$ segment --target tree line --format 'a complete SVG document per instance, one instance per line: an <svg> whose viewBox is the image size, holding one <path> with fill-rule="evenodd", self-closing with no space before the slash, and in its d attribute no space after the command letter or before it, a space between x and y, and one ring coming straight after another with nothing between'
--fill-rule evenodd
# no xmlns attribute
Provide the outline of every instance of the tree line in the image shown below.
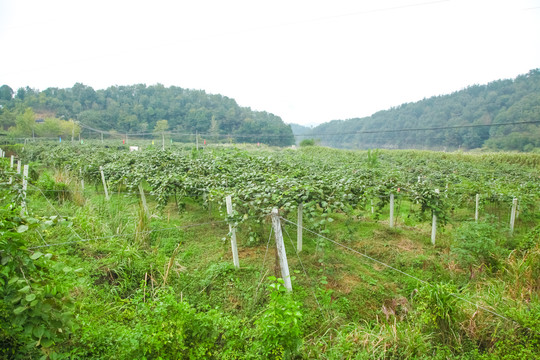
<svg viewBox="0 0 540 360"><path fill-rule="evenodd" d="M202 133L214 138L218 141L224 141L225 137L240 142L259 142L271 145L286 146L295 143L291 127L285 124L279 116L263 111L255 111L247 107L240 107L235 100L221 95L208 94L202 90L184 89L176 86L166 87L160 84L149 86L142 84L126 86L112 86L103 90L95 90L91 87L77 82L72 88L51 88L41 91L26 87L15 91L7 85L0 86L0 126L7 135L25 137L36 136L36 130L41 135L58 134L58 126L66 128L69 134L73 133L64 122L73 121L74 127L78 123L91 128L123 134L146 133L169 131L180 133ZM31 124L27 121L31 115L28 109L32 111L36 120L42 119L43 123ZM45 123L57 130L56 132L44 131ZM90 133L85 136L99 136L99 133Z"/></svg>
<svg viewBox="0 0 540 360"><path fill-rule="evenodd" d="M540 151L540 123L529 123L540 120L540 69L535 69L514 79L498 80L485 85L475 85L448 95L437 96L412 103L406 103L388 110L380 111L368 117L343 120L335 120L310 129L294 127L295 135L302 135L299 139L310 138L319 139L322 145L340 148L365 149L374 148L404 149L408 148L445 150L486 148L490 150L521 151ZM424 129L437 127L446 129L405 131L405 129ZM530 122L526 124L506 126L498 126L496 124L519 123Z"/></svg>

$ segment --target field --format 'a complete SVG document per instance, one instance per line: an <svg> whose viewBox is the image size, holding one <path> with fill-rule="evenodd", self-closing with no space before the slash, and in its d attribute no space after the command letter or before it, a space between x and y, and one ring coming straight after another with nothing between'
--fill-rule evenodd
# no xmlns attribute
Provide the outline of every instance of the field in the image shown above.
<svg viewBox="0 0 540 360"><path fill-rule="evenodd" d="M536 359L540 353L540 155L503 153L479 154L414 151L342 151L313 146L295 150L249 146L191 147L176 145L163 150L149 146L130 153L127 146L92 144L5 145L6 157L1 159L0 255L1 259L0 358L101 359L391 359L414 358L457 359ZM278 208L293 291L285 289L270 213ZM235 230L240 268L234 266L230 228ZM17 167L17 160L30 166L25 190ZM298 251L298 205L302 204L302 251ZM227 214L225 197L232 197L233 213Z"/></svg>

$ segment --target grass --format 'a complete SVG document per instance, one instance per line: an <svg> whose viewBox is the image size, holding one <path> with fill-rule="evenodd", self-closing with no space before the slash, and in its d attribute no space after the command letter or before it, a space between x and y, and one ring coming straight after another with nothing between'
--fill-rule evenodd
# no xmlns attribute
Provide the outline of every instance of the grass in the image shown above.
<svg viewBox="0 0 540 360"><path fill-rule="evenodd" d="M144 301L153 297L157 288L172 287L178 299L185 299L201 312L216 309L250 324L261 312L267 301L264 277L276 274L275 241L268 218L261 225L250 219L237 228L241 269L234 269L227 226L224 222L224 204L212 204L211 210L201 205L199 199L185 198L185 209L177 209L173 201L159 211L152 196L146 196L151 215L147 218L141 215L138 195L112 191L110 201L88 184L83 194L77 187L69 190L83 196L67 199L47 198L35 191L29 197L28 204L35 216L61 215L67 222L30 239L32 245L53 244L74 240L72 244L47 248L59 261L64 281L70 284L79 325L105 329L117 323L129 323L134 315L132 305L142 290ZM290 271L293 276L293 297L303 304L306 357L333 359L344 358L400 358L403 354L420 357L428 353L443 357L447 350L438 350L433 341L435 335L426 330L425 324L411 316L418 305L415 295L424 286L416 280L305 231L303 252L296 256L296 227L288 224L283 226ZM524 256L514 251L498 272L469 279L467 271L458 265L450 250L453 241L452 234L461 221L470 217L471 211L465 208L454 211L452 221L438 231L436 246L430 243L431 223L419 221L415 214L417 205L398 200L395 228L388 228L387 207L379 217L372 216L370 208L357 210L353 217L343 213L329 214L335 220L324 225L329 238L430 283L454 283L462 287L465 297L526 319L527 303L538 310L538 246ZM500 338L497 334L500 328L510 332L514 326L461 302L463 318L456 319L459 330L458 338L476 342L489 351ZM538 218L516 223L515 239L523 239ZM253 232L257 233L257 241L249 240ZM139 237L144 231L151 231L147 237ZM288 216L296 222L296 213ZM96 240L77 242L80 238ZM504 305L511 298L512 306ZM304 225L311 226L307 218Z"/></svg>

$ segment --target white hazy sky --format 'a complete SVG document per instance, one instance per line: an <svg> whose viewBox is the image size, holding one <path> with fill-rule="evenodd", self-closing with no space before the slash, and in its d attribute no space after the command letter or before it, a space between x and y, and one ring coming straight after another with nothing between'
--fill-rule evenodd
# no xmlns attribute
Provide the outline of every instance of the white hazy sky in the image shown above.
<svg viewBox="0 0 540 360"><path fill-rule="evenodd" d="M51 87L71 87L78 81L99 90L112 85L130 85L138 83L171 85L217 93L233 98L241 105L274 113L288 123L316 124L332 120L367 116L377 111L436 95L446 94L474 84L482 84L502 78L511 78L540 67L540 0L455 0L441 1L419 0L276 0L268 1L246 0L151 0L0 0L0 84L6 84L15 89L27 86L42 90Z"/></svg>

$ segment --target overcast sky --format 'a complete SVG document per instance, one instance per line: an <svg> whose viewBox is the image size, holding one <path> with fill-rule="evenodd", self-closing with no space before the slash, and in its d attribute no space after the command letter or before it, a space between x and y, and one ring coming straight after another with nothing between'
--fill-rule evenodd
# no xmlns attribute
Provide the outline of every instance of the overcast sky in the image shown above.
<svg viewBox="0 0 540 360"><path fill-rule="evenodd" d="M474 84L483 84L502 78L513 78L540 66L540 0L456 0L440 1L418 0L326 0L276 0L268 1L246 0L141 1L133 0L0 0L0 84L6 84L15 89L27 86L41 90L51 87L71 88L77 81L99 90L113 85L156 84L203 90L233 98L241 105L274 113L288 123L316 124L332 120L367 116L377 111L432 96L450 93Z"/></svg>

